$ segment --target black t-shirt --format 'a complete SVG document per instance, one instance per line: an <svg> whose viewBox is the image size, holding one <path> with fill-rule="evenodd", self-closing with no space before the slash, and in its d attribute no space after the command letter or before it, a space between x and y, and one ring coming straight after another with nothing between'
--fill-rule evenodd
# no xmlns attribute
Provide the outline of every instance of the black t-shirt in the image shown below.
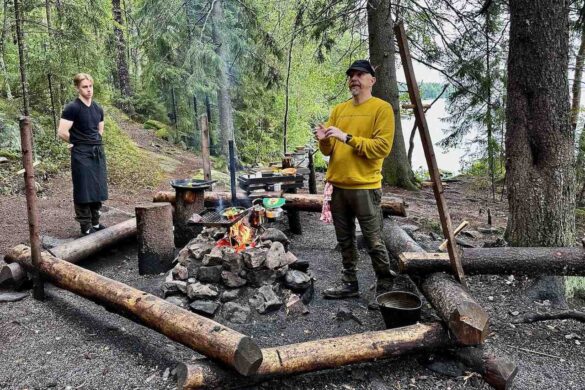
<svg viewBox="0 0 585 390"><path fill-rule="evenodd" d="M102 143L102 138L98 130L98 124L104 120L103 109L96 103L92 101L91 105L88 108L79 98L66 105L61 116L62 119L73 121L73 124L70 130L70 144L87 144L98 145Z"/></svg>

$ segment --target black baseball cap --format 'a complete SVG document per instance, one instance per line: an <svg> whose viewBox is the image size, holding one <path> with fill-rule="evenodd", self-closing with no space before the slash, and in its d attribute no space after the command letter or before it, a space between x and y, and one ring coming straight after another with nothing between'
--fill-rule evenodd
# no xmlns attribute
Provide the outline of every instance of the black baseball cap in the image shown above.
<svg viewBox="0 0 585 390"><path fill-rule="evenodd" d="M355 60L347 70L345 74L349 76L350 72L354 70L365 72L371 74L374 78L375 76L375 71L372 66L368 60Z"/></svg>

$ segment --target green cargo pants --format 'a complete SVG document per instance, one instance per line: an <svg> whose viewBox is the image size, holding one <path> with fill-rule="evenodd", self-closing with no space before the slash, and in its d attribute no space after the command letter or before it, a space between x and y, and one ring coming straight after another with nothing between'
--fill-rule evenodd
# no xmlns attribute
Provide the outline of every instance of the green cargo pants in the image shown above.
<svg viewBox="0 0 585 390"><path fill-rule="evenodd" d="M352 282L357 281L356 272L359 259L356 242L356 233L355 218L359 222L378 281L388 280L392 278L389 267L389 257L382 236L382 211L380 206L382 194L381 189L343 189L334 187L330 204L337 240L342 250L343 282Z"/></svg>

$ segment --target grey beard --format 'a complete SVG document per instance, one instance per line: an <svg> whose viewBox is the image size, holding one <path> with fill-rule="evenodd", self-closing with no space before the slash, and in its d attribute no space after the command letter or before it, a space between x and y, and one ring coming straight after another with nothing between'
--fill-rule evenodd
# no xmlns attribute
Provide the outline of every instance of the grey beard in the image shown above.
<svg viewBox="0 0 585 390"><path fill-rule="evenodd" d="M359 88L360 87L352 87L351 89L350 87L350 92L352 95L353 96L358 96L360 91Z"/></svg>

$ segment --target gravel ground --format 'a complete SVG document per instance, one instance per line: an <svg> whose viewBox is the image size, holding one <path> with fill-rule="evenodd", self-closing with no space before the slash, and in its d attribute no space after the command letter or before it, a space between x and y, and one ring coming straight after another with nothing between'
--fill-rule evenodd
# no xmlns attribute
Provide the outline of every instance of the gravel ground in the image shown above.
<svg viewBox="0 0 585 390"><path fill-rule="evenodd" d="M3 346L0 361L0 389L82 388L87 389L163 389L176 387L174 378L167 376L177 363L192 360L199 355L155 332L131 322L71 293L49 286L47 302L37 302L30 297L18 302L0 304L0 340ZM571 334L584 337L583 325L570 320L511 326L509 322L513 312L528 312L538 309L538 304L525 303L520 293L527 281L495 276L469 277L470 291L490 313L492 326L488 343L491 347L508 355L520 365L515 389L583 389L584 350L578 339L564 337ZM361 297L342 301L322 300L320 292L339 277L339 254L335 249L334 233L332 227L319 222L316 214L302 213L304 234L292 237L291 251L301 258L311 262L310 268L317 278L315 299L309 306L310 314L302 317L285 317L283 310L264 316L256 315L246 324L226 324L241 332L252 336L261 347L272 346L383 329L383 322L379 311L367 311L367 301L374 294L368 287L373 284L373 273L367 256L363 251L360 275ZM262 388L333 389L432 389L489 388L482 380L473 375L453 378L432 372L419 364L420 355L388 360L323 372L301 375L262 384ZM135 245L130 242L83 262L84 267L157 295L162 277L143 277L138 275ZM334 316L342 306L351 309L364 325L352 320L339 322ZM423 315L425 321L434 317L432 310L427 307ZM285 224L275 224L286 231Z"/></svg>

